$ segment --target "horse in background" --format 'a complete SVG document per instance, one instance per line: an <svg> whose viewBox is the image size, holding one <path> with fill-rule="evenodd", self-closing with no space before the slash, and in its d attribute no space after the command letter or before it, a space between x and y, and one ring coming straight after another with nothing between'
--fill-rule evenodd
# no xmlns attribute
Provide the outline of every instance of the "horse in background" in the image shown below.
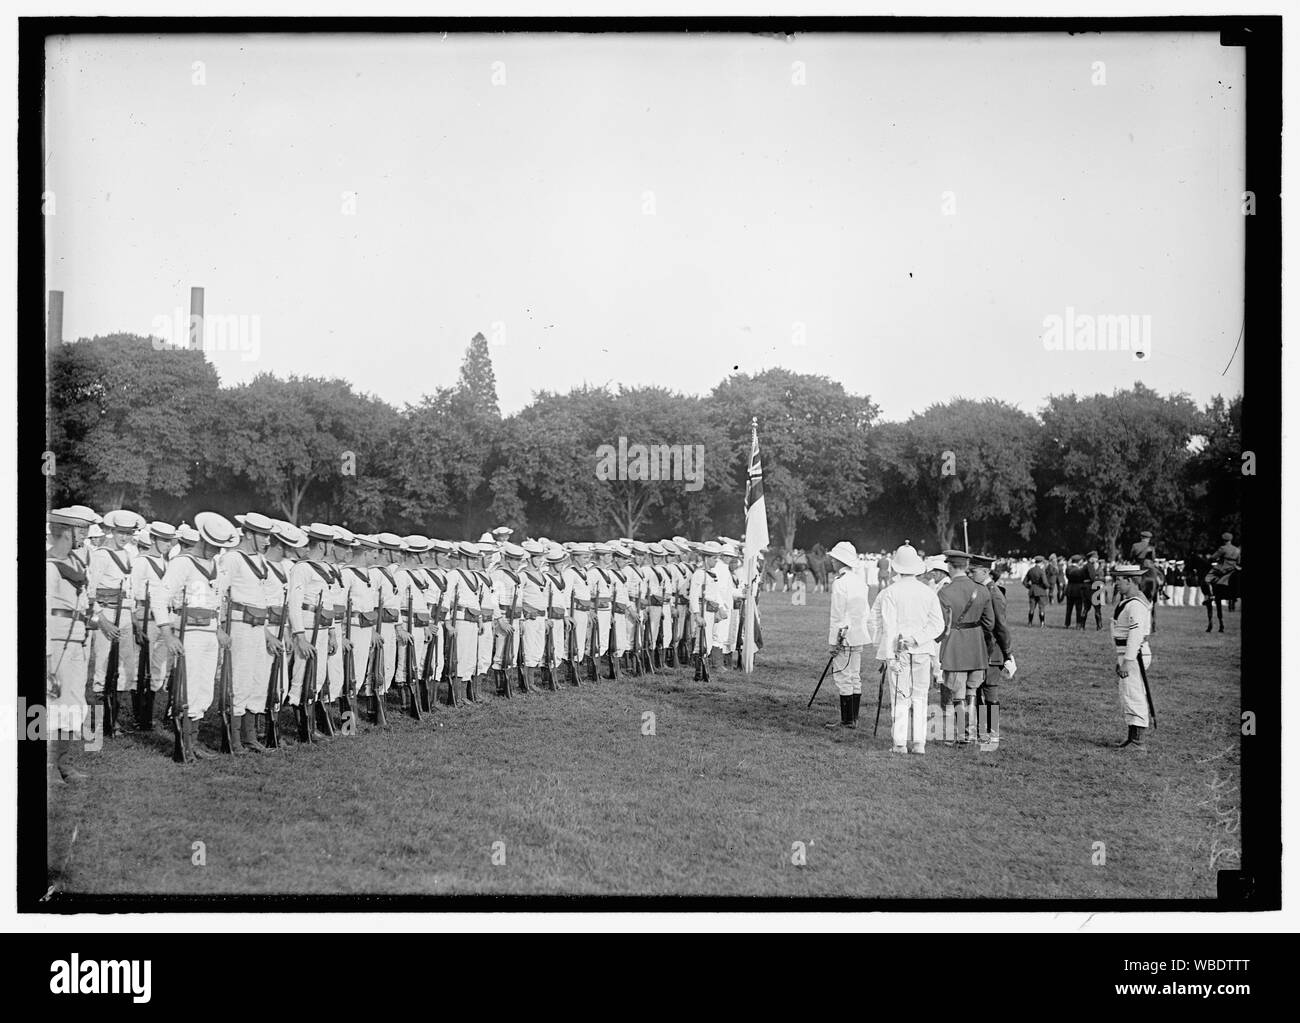
<svg viewBox="0 0 1300 1023"><path fill-rule="evenodd" d="M1190 570L1194 570L1200 582L1200 589L1204 598L1203 603L1206 608L1207 620L1206 632L1212 632L1216 611L1220 632L1224 632L1223 611L1223 601L1228 601L1230 611L1235 610L1236 602L1239 596L1238 578L1242 569L1238 567L1220 575L1215 565L1207 558L1197 555L1191 555L1186 560L1186 567Z"/></svg>

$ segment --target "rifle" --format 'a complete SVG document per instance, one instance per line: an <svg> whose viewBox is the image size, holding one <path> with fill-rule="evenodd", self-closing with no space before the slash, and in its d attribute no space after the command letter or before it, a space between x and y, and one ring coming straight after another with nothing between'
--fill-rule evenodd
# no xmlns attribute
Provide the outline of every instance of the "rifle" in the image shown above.
<svg viewBox="0 0 1300 1023"><path fill-rule="evenodd" d="M617 616L613 608L612 589L611 591L611 621L608 638L608 655L610 667L610 680L616 680L618 676L617 667L618 656L616 622Z"/></svg>
<svg viewBox="0 0 1300 1023"><path fill-rule="evenodd" d="M574 683L580 687L579 675L580 659L576 629L576 592L571 584L570 597L570 614L565 626L565 646Z"/></svg>
<svg viewBox="0 0 1300 1023"><path fill-rule="evenodd" d="M708 671L707 635L705 626L702 622L699 628L696 645L696 672L695 681L710 682L710 677Z"/></svg>
<svg viewBox="0 0 1300 1023"><path fill-rule="evenodd" d="M625 613L630 640L629 661L631 672L634 676L639 676L642 672L642 666L640 657L641 651L639 632L639 609L636 601L629 592L628 602L629 611Z"/></svg>
<svg viewBox="0 0 1300 1023"><path fill-rule="evenodd" d="M506 632L502 647L499 687L498 693L508 698L513 698L513 692L509 678L509 671L513 663L522 682L523 674L516 648L514 621L515 599L520 595L522 588L522 576L517 582L506 619Z"/></svg>
<svg viewBox="0 0 1300 1023"><path fill-rule="evenodd" d="M415 690L413 661L416 648L414 634L413 595L408 585L408 596L406 612L407 624L409 633L404 660L404 678L402 683L404 692L409 698L410 702L409 708L411 716L418 721L422 719L418 696Z"/></svg>
<svg viewBox="0 0 1300 1023"><path fill-rule="evenodd" d="M313 616L313 627L309 653L303 671L303 679L298 710L299 742L311 744L314 740L311 717L315 700L316 665L317 661L316 646L319 631L320 609L323 602L324 590L318 596L318 600Z"/></svg>
<svg viewBox="0 0 1300 1023"><path fill-rule="evenodd" d="M1151 725L1153 732L1157 726L1156 713L1141 651L1139 650L1137 656L1137 661L1140 675L1142 679L1150 713Z"/></svg>
<svg viewBox="0 0 1300 1023"><path fill-rule="evenodd" d="M445 675L448 686L448 705L457 707L461 705L456 685L458 670L458 641L456 627L460 595L458 583L452 599L446 631Z"/></svg>
<svg viewBox="0 0 1300 1023"><path fill-rule="evenodd" d="M355 719L354 697L356 688L355 679L355 664L354 653L351 647L352 613L352 599L349 587L346 599L345 611L346 617L344 628L344 648L342 652L342 663L343 681L339 699L340 703L340 711L345 722L350 714Z"/></svg>
<svg viewBox="0 0 1300 1023"><path fill-rule="evenodd" d="M182 647L173 664L168 682L169 700L169 712L173 726L175 740L173 758L175 762L184 764L193 761L194 757L185 728L188 717L188 692L185 653L183 647L186 628L188 592L182 596L178 637Z"/></svg>
<svg viewBox="0 0 1300 1023"><path fill-rule="evenodd" d="M383 592L381 588L378 593L376 617L362 686L368 687L370 691L375 726L383 727L387 725L385 701L379 689L383 673L382 635L383 613Z"/></svg>
<svg viewBox="0 0 1300 1023"><path fill-rule="evenodd" d="M150 582L146 579L146 590L143 605L143 619L136 682L135 699L133 708L137 725L147 730L152 730L152 708L148 699L152 697L152 682L149 639L148 632L150 613ZM143 721L146 716L149 720Z"/></svg>
<svg viewBox="0 0 1300 1023"><path fill-rule="evenodd" d="M436 699L437 679L434 674L434 658L437 645L436 639L426 636L426 648L421 667L419 686L419 692L423 711L432 713L436 706ZM439 634L440 628L436 621L436 607L430 607L430 625L425 628L433 631L435 636Z"/></svg>
<svg viewBox="0 0 1300 1023"><path fill-rule="evenodd" d="M107 659L103 697L104 711L104 733L106 737L113 737L117 730L118 704L119 647L120 637L111 641ZM115 627L120 628L120 624L123 596L123 584L119 583L114 622Z"/></svg>
<svg viewBox="0 0 1300 1023"><path fill-rule="evenodd" d="M554 605L554 591L552 586L548 586L547 601L547 610L544 619L544 638L543 665L542 669L544 680L548 682L553 692L559 689L557 678L551 611Z"/></svg>
<svg viewBox="0 0 1300 1023"><path fill-rule="evenodd" d="M287 586L283 603L277 638L280 645L274 656L268 681L266 710L267 722L265 745L269 749L279 748L277 718L282 700L280 681L283 673L284 661L283 643L288 603L288 591Z"/></svg>
<svg viewBox="0 0 1300 1023"><path fill-rule="evenodd" d="M229 647L224 648L219 646L215 682L218 708L222 731L220 751L225 754L233 754L232 728L233 680ZM228 595L225 599L224 630L230 643L232 621L232 610L230 606L230 599Z"/></svg>

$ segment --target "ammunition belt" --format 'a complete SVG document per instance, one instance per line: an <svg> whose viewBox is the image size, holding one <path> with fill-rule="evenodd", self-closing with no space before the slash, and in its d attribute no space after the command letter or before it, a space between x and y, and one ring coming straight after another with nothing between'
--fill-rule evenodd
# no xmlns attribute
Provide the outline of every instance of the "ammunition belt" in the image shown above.
<svg viewBox="0 0 1300 1023"><path fill-rule="evenodd" d="M703 602L704 610L710 613L716 614L721 609L722 605L720 603L706 599Z"/></svg>
<svg viewBox="0 0 1300 1023"><path fill-rule="evenodd" d="M551 620L558 620L562 621L566 619L565 609L552 607L547 609L547 617Z"/></svg>
<svg viewBox="0 0 1300 1023"><path fill-rule="evenodd" d="M363 628L372 628L376 625L378 616L376 611L355 611L353 615L352 622L353 626Z"/></svg>
<svg viewBox="0 0 1300 1023"><path fill-rule="evenodd" d="M479 609L465 608L460 611L461 616L458 620L468 622L481 623L483 619Z"/></svg>
<svg viewBox="0 0 1300 1023"><path fill-rule="evenodd" d="M665 604L664 598L658 595L652 594L649 599L651 607L661 607Z"/></svg>
<svg viewBox="0 0 1300 1023"><path fill-rule="evenodd" d="M591 600L585 600L578 598L574 598L574 609L580 611L589 612L594 609L594 602Z"/></svg>
<svg viewBox="0 0 1300 1023"><path fill-rule="evenodd" d="M500 604L499 608L502 613L504 618L509 621L513 621L519 617L519 613L511 604Z"/></svg>
<svg viewBox="0 0 1300 1023"><path fill-rule="evenodd" d="M398 612L390 607L383 608L382 617L382 622L386 624L392 624L398 622Z"/></svg>
<svg viewBox="0 0 1300 1023"><path fill-rule="evenodd" d="M633 605L625 603L613 602L613 611L618 614L626 615L631 613L633 610Z"/></svg>
<svg viewBox="0 0 1300 1023"><path fill-rule="evenodd" d="M268 607L267 611L269 624L279 626L284 619L284 615L282 606L280 607Z"/></svg>
<svg viewBox="0 0 1300 1023"><path fill-rule="evenodd" d="M261 626L266 624L270 616L268 608L244 604L239 602L231 601L230 606L232 614L238 614L242 617L236 619L245 624L256 626Z"/></svg>
<svg viewBox="0 0 1300 1023"><path fill-rule="evenodd" d="M546 612L542 609L537 609L524 605L522 611L522 615L525 620L536 620L545 617Z"/></svg>
<svg viewBox="0 0 1300 1023"><path fill-rule="evenodd" d="M596 609L601 610L607 610L611 608L612 599L607 597L598 597L595 601Z"/></svg>
<svg viewBox="0 0 1300 1023"><path fill-rule="evenodd" d="M74 621L87 622L87 617L86 612L82 611L74 611L70 609L60 608L53 608L50 612L51 616L71 619Z"/></svg>
<svg viewBox="0 0 1300 1023"><path fill-rule="evenodd" d="M186 607L184 618L185 624L199 627L203 627L214 624L218 612L214 609ZM174 613L180 615L179 608Z"/></svg>
<svg viewBox="0 0 1300 1023"><path fill-rule="evenodd" d="M327 607L321 605L315 624L326 626L332 625L334 620L334 612L332 607ZM316 606L304 603L301 610L307 611L316 612Z"/></svg>
<svg viewBox="0 0 1300 1023"><path fill-rule="evenodd" d="M95 603L115 608L118 604L119 592L117 588L97 588L95 592ZM134 602L129 590L124 589L121 595L124 606Z"/></svg>

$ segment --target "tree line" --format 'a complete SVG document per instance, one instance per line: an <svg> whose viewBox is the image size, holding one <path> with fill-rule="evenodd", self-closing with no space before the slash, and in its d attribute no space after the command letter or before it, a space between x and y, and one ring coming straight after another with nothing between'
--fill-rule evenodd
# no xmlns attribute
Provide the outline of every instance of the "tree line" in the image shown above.
<svg viewBox="0 0 1300 1023"><path fill-rule="evenodd" d="M129 508L176 522L205 509L261 509L294 522L325 520L365 533L382 529L469 538L501 523L533 536L741 535L751 419L758 419L771 544L787 550L847 538L866 551L891 548L906 538L933 549L954 546L968 521L972 547L997 553L1080 552L1094 548L1111 555L1146 528L1169 553L1213 548L1222 530L1239 531L1242 471L1251 471L1241 443L1241 398L1216 397L1202 408L1185 395L1161 395L1141 384L1110 395L1050 395L1035 416L995 399L939 402L901 422L882 421L877 405L823 376L774 369L730 376L701 397L654 387L576 387L563 394L542 390L522 411L502 417L488 343L481 333L470 340L456 381L400 408L353 389L347 380L261 374L245 384L224 388L202 351L161 346L149 338L117 333L61 345L51 353L48 398L52 457L45 458L53 502ZM646 479L631 465L620 479L597 471L598 450L622 439L629 445L682 446L703 454L699 480Z"/></svg>

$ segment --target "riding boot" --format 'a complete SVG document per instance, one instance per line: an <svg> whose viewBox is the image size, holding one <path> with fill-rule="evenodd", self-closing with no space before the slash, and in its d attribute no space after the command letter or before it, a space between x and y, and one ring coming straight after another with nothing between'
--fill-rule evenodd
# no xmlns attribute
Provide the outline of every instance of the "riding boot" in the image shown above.
<svg viewBox="0 0 1300 1023"><path fill-rule="evenodd" d="M851 698L852 706L852 715L853 727L855 727L859 717L861 693L854 693Z"/></svg>
<svg viewBox="0 0 1300 1023"><path fill-rule="evenodd" d="M1120 749L1129 746L1134 740L1136 728L1132 725L1127 726L1127 737L1122 741L1114 744L1113 748Z"/></svg>
<svg viewBox="0 0 1300 1023"><path fill-rule="evenodd" d="M839 700L840 717L838 721L830 721L825 723L824 727L828 729L837 729L851 727L853 719L852 714L852 696L840 695Z"/></svg>
<svg viewBox="0 0 1300 1023"><path fill-rule="evenodd" d="M141 708L141 693L138 687L135 689L131 690L131 697L132 719L135 727L139 728L142 713Z"/></svg>

